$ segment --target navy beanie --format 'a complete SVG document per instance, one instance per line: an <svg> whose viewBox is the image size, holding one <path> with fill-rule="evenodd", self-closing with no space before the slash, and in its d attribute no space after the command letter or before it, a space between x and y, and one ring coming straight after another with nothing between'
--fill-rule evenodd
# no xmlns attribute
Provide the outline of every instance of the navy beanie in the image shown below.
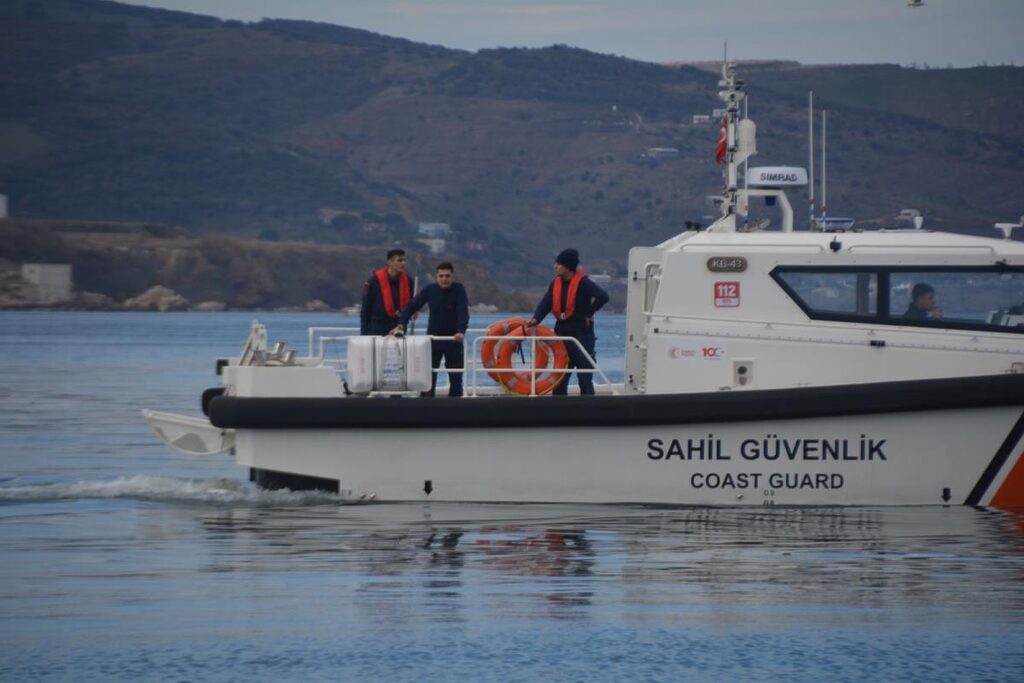
<svg viewBox="0 0 1024 683"><path fill-rule="evenodd" d="M572 271L576 271L579 264L579 255L576 249L569 248L560 252L555 259L555 262L562 265Z"/></svg>

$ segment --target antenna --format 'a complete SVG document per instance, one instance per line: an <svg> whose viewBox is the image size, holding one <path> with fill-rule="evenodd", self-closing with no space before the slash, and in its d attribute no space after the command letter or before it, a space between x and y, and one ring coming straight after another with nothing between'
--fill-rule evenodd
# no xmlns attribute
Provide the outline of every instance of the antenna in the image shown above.
<svg viewBox="0 0 1024 683"><path fill-rule="evenodd" d="M748 191L749 187L748 178L748 159L745 158L743 162L744 186L742 214L744 218L744 228L749 224L749 196ZM744 119L749 119L749 96L743 99L744 105Z"/></svg>
<svg viewBox="0 0 1024 683"><path fill-rule="evenodd" d="M756 153L753 122L743 126L748 121L741 121L741 113L740 104L745 98L743 79L736 78L736 65L727 61L722 64L722 76L718 83L721 89L718 94L725 104L725 113L716 150L716 162L725 162L723 173L724 183L720 205L721 216L708 230L735 232L739 198L744 192L738 189L738 168L749 156ZM740 139L739 130L746 131L742 140Z"/></svg>
<svg viewBox="0 0 1024 683"><path fill-rule="evenodd" d="M808 228L812 230L814 226L815 210L815 195L814 164L814 146L813 91L809 91L808 103L809 156L809 221Z"/></svg>
<svg viewBox="0 0 1024 683"><path fill-rule="evenodd" d="M827 110L822 110L821 133L821 204L822 208L821 217L823 222L827 217L827 201L826 180L827 176L826 165L826 145L827 141L826 134L826 124Z"/></svg>

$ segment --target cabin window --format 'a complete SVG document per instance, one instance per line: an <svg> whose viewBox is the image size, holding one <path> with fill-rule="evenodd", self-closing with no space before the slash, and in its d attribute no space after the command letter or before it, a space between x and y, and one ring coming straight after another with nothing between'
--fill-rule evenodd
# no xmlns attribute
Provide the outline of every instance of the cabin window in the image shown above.
<svg viewBox="0 0 1024 683"><path fill-rule="evenodd" d="M892 267L855 267L779 266L771 274L787 294L811 319L862 322L877 324L1024 333L1024 268L995 265L988 267L945 266L924 268ZM915 291L919 295L917 304L913 304Z"/></svg>
<svg viewBox="0 0 1024 683"><path fill-rule="evenodd" d="M868 317L877 317L878 284L878 274L873 272L837 271L783 271L776 274L805 310L821 316Z"/></svg>
<svg viewBox="0 0 1024 683"><path fill-rule="evenodd" d="M1024 327L1024 273L992 270L978 271L897 271L889 274L889 318L916 321L924 320L931 324L945 327L962 324L1004 327ZM919 295L919 306L912 303L915 290ZM923 310L920 302L926 303L931 309Z"/></svg>

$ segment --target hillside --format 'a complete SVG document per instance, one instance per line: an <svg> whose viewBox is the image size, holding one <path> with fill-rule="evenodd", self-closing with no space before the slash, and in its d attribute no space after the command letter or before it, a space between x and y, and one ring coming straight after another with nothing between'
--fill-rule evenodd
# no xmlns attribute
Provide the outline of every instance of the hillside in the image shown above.
<svg viewBox="0 0 1024 683"><path fill-rule="evenodd" d="M10 0L0 13L0 192L9 196L12 215L25 218L157 223L179 226L193 236L224 233L267 243L305 241L363 249L402 243L423 253L415 232L418 222L446 222L454 229L442 256L482 264L497 281L514 287L547 279L552 255L569 244L581 248L587 268L622 275L629 246L656 243L676 233L685 221L707 221L706 196L719 190L721 177L711 158L717 131L714 124L693 125L692 117L716 107L717 76L688 65L659 66L566 47L486 50L473 54L321 23L269 20L249 24L94 0ZM808 67L783 62L743 65L759 130L759 164L806 164L806 91L814 88L819 106L829 107L829 202L832 212L890 225L901 208L918 208L931 226L991 235L991 223L1021 215L1019 189L1024 183L1024 122L1005 113L1019 110L1024 94L1024 68L908 69L888 65ZM675 147L680 157L656 160L643 155L651 147Z"/></svg>
<svg viewBox="0 0 1024 683"><path fill-rule="evenodd" d="M271 242L211 234L197 237L169 226L149 224L122 224L10 219L0 220L0 230L6 239L0 242L0 299L13 288L6 286L18 261L71 263L77 292L101 295L103 307L113 307L158 285L172 290L194 304L212 300L231 308L299 308L317 300L336 310L360 301L364 280L384 261L379 249L291 242ZM535 301L522 293L495 285L485 268L470 262L457 265L457 278L466 285L472 304L486 304L510 311L531 309ZM414 257L409 268L410 275L418 276L422 285L432 281L434 262ZM99 299L79 296L78 303Z"/></svg>

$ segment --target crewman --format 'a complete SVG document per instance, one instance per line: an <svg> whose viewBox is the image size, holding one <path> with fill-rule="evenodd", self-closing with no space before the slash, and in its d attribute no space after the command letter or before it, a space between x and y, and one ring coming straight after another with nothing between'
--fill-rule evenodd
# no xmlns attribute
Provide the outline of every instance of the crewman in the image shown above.
<svg viewBox="0 0 1024 683"><path fill-rule="evenodd" d="M387 335L397 323L400 311L411 302L412 290L409 278L405 271L407 258L403 249L390 249L386 255L386 266L374 271L372 276L364 284L360 317L360 329L362 335Z"/></svg>
<svg viewBox="0 0 1024 683"><path fill-rule="evenodd" d="M595 348L596 340L593 323L593 315L609 301L609 295L579 269L579 255L577 250L569 248L559 253L554 262L555 277L536 309L533 316L527 323L527 327L536 326L549 312L553 312L556 318L555 331L557 335L576 338L592 359L596 356ZM592 365L575 343L566 341L569 359L569 368L580 370L592 369ZM576 372L581 395L594 394L593 375L587 372ZM568 376L553 389L553 395L566 395L568 387Z"/></svg>
<svg viewBox="0 0 1024 683"><path fill-rule="evenodd" d="M463 372L449 372L464 369L464 340L469 321L468 298L464 285L454 280L454 266L449 262L441 262L435 267L436 282L426 286L400 312L398 323L391 331L391 335L404 333L411 317L425 305L429 306L427 334L435 336L452 336L453 340L431 340L432 368L439 369L442 358L449 373L449 397L461 397L463 393ZM434 397L438 373L433 372L431 388L427 395Z"/></svg>
<svg viewBox="0 0 1024 683"><path fill-rule="evenodd" d="M929 283L919 282L912 287L911 301L903 317L910 320L937 320L943 318L943 309L935 304L935 289Z"/></svg>

